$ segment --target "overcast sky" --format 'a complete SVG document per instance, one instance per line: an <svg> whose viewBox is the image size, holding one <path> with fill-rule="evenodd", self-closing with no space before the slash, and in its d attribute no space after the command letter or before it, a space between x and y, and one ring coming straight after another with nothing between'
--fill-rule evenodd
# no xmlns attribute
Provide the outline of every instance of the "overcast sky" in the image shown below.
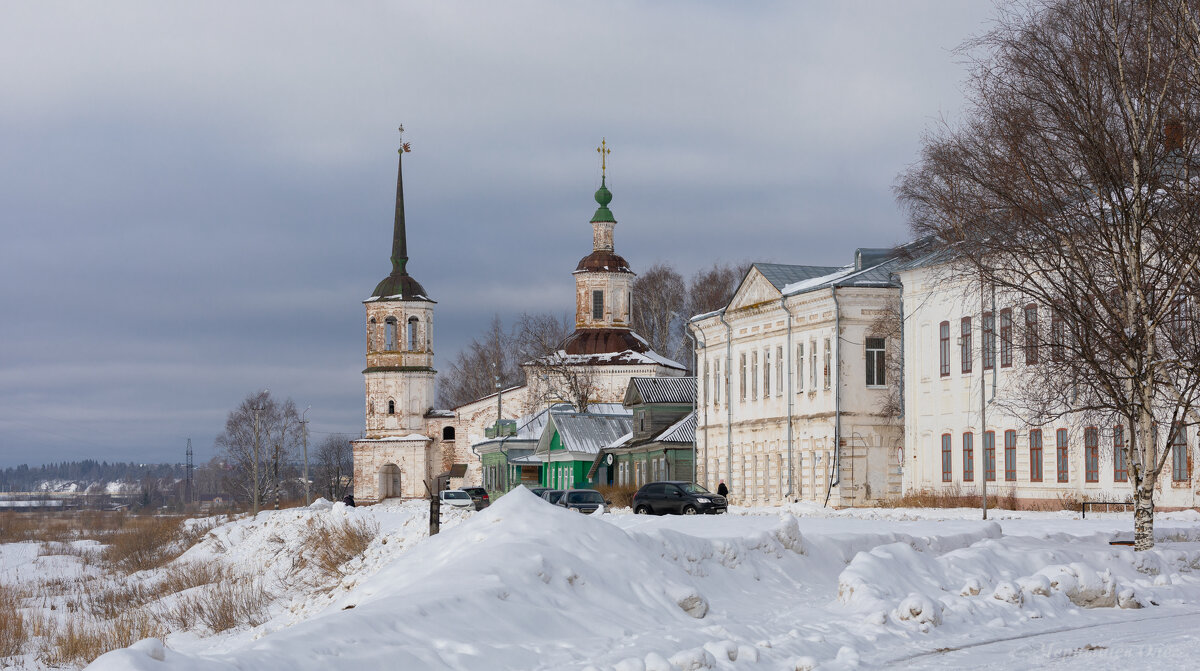
<svg viewBox="0 0 1200 671"><path fill-rule="evenodd" d="M0 3L0 419L0 466L82 459L181 462L190 436L199 462L209 459L228 410L259 388L309 407L313 437L363 429L364 299L388 272L399 123L414 149L405 159L409 269L436 301L435 361L441 367L495 315L574 310L572 269L590 249L600 138L607 137L617 250L637 269L668 260L687 276L719 259L836 265L851 262L854 248L901 243L908 232L890 190L897 173L916 158L923 128L960 110L963 69L951 49L986 27L992 3L957 0L850 2L174 2Z"/></svg>

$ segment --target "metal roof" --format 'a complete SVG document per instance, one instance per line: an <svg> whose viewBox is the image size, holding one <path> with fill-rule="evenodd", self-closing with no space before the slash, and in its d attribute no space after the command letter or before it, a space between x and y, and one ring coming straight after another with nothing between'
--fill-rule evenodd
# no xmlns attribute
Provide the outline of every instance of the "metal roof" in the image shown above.
<svg viewBox="0 0 1200 671"><path fill-rule="evenodd" d="M674 442L691 444L695 440L697 424L697 415L694 410L674 424L667 428L650 442Z"/></svg>
<svg viewBox="0 0 1200 671"><path fill-rule="evenodd" d="M798 282L830 274L840 269L835 267L796 265L765 263L754 263L753 267L758 269L760 273L778 289L782 291L785 286Z"/></svg>
<svg viewBox="0 0 1200 671"><path fill-rule="evenodd" d="M603 414L596 412L579 413L569 410L551 409L549 422L538 443L537 452L544 454L548 452L553 433L557 432L565 451L577 454L597 454L599 450L623 435L632 431L632 412L624 411L620 414Z"/></svg>
<svg viewBox="0 0 1200 671"><path fill-rule="evenodd" d="M696 379L693 375L685 377L632 377L626 392L623 406L660 403L685 404L693 404L696 397Z"/></svg>

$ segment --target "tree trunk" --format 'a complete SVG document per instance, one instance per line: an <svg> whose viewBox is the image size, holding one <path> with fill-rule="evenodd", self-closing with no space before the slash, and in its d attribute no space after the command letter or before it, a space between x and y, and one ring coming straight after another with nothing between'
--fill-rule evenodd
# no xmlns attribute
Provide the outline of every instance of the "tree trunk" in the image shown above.
<svg viewBox="0 0 1200 671"><path fill-rule="evenodd" d="M1134 551L1141 551L1153 549L1154 545L1154 500L1153 496L1154 484L1154 479L1152 475L1141 480L1135 490L1134 529Z"/></svg>

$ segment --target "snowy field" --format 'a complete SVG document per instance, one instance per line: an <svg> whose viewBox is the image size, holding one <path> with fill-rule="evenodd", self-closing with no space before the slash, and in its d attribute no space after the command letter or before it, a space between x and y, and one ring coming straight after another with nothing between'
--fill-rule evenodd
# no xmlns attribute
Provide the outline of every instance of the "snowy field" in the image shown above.
<svg viewBox="0 0 1200 671"><path fill-rule="evenodd" d="M1159 514L1156 551L1141 554L1108 541L1130 537L1131 519L1115 514L1080 520L1077 514L994 511L986 523L975 510L880 509L832 511L810 506L734 509L729 515L706 517L643 517L622 512L585 516L546 504L520 488L479 513L449 512L439 536L427 538L427 504L414 502L353 509L321 501L311 508L271 512L219 526L173 563L183 566L217 563L260 579L273 595L262 624L213 634L196 627L108 653L88 667L101 670L282 669L292 670L365 669L842 669L865 668L1120 669L1147 662L1157 669L1194 668L1200 658L1200 513ZM378 524L379 533L362 556L347 563L336 587L316 589L288 569L306 549L295 542L302 527L327 518ZM45 570L64 571L71 557L54 557L49 570L25 544L0 545L0 582L29 581Z"/></svg>

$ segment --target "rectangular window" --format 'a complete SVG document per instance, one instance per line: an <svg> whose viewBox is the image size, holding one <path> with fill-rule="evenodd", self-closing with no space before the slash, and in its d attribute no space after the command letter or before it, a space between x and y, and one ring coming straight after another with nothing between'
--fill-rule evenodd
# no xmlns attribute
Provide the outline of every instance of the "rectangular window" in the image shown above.
<svg viewBox="0 0 1200 671"><path fill-rule="evenodd" d="M942 482L952 482L952 463L951 440L951 435L947 433L942 435L941 439L942 453Z"/></svg>
<svg viewBox="0 0 1200 671"><path fill-rule="evenodd" d="M703 403L708 404L710 397L710 360L705 359L703 370Z"/></svg>
<svg viewBox="0 0 1200 671"><path fill-rule="evenodd" d="M866 386L882 386L886 385L885 374L885 352L886 338L866 338Z"/></svg>
<svg viewBox="0 0 1200 671"><path fill-rule="evenodd" d="M604 292L601 290L593 290L592 295L592 316L593 320L602 320L604 313Z"/></svg>
<svg viewBox="0 0 1200 671"><path fill-rule="evenodd" d="M1024 307L1024 317L1025 325L1024 336L1025 364L1030 365L1037 364L1038 360L1038 314L1036 305L1031 304Z"/></svg>
<svg viewBox="0 0 1200 671"><path fill-rule="evenodd" d="M746 399L747 377L746 376L747 372L746 367L746 355L744 352L740 354L740 386L739 390L740 396L740 400L744 402Z"/></svg>
<svg viewBox="0 0 1200 671"><path fill-rule="evenodd" d="M1128 478L1128 457L1125 450L1124 433L1123 426L1119 425L1114 427L1113 442L1114 453L1113 457L1114 467L1114 482L1127 482Z"/></svg>
<svg viewBox="0 0 1200 671"><path fill-rule="evenodd" d="M973 442L973 433L964 433L962 437L963 473L963 482L970 482L974 480Z"/></svg>
<svg viewBox="0 0 1200 671"><path fill-rule="evenodd" d="M1017 439L1015 430L1007 430L1004 434L1005 443L1004 450L1004 463L1005 481L1016 481L1016 447Z"/></svg>
<svg viewBox="0 0 1200 671"><path fill-rule="evenodd" d="M770 376L772 364L770 357L770 349L764 349L763 354L763 367L762 384L763 386L762 393L763 399L768 398L771 394Z"/></svg>
<svg viewBox="0 0 1200 671"><path fill-rule="evenodd" d="M993 431L989 431L984 434L984 458L985 462L984 466L985 470L984 476L987 481L995 481L996 477L995 435Z"/></svg>
<svg viewBox="0 0 1200 671"><path fill-rule="evenodd" d="M1068 433L1066 429L1058 429L1057 434L1056 461L1057 481L1061 483L1065 483L1069 481L1068 466Z"/></svg>
<svg viewBox="0 0 1200 671"><path fill-rule="evenodd" d="M776 396L782 396L784 392L783 387L783 349L781 346L776 349L775 375L776 379Z"/></svg>
<svg viewBox="0 0 1200 671"><path fill-rule="evenodd" d="M758 352L754 350L751 354L750 382L751 388L750 398L755 401L758 397L758 380L757 376L758 372Z"/></svg>
<svg viewBox="0 0 1200 671"><path fill-rule="evenodd" d="M804 344L797 344L796 365L796 392L799 393L803 391L805 379L804 376Z"/></svg>
<svg viewBox="0 0 1200 671"><path fill-rule="evenodd" d="M815 341L810 341L810 382L809 391L815 392L818 388L818 358L817 345Z"/></svg>
<svg viewBox="0 0 1200 671"><path fill-rule="evenodd" d="M1065 323L1058 311L1053 311L1051 319L1051 335L1050 339L1051 353L1052 360L1056 362L1060 362L1065 360L1065 354L1066 332Z"/></svg>
<svg viewBox="0 0 1200 671"><path fill-rule="evenodd" d="M824 388L827 390L831 388L832 378L832 356L831 339L825 339L824 344Z"/></svg>
<svg viewBox="0 0 1200 671"><path fill-rule="evenodd" d="M1177 482L1186 481L1190 479L1190 472L1188 460L1185 428L1177 424L1172 431L1171 438L1169 444L1171 452L1173 480Z"/></svg>
<svg viewBox="0 0 1200 671"><path fill-rule="evenodd" d="M963 317L961 321L960 353L961 361L961 373L972 373L973 352L972 347L972 321L970 317Z"/></svg>
<svg viewBox="0 0 1200 671"><path fill-rule="evenodd" d="M1011 367L1013 360L1013 342L1012 333L1013 329L1012 310L1008 308L1000 310L1000 355L1002 367Z"/></svg>
<svg viewBox="0 0 1200 671"><path fill-rule="evenodd" d="M947 377L950 373L950 323L947 321L942 321L939 327L939 348L940 376Z"/></svg>
<svg viewBox="0 0 1200 671"><path fill-rule="evenodd" d="M1099 436L1097 427L1087 427L1084 431L1085 455L1085 482L1099 482Z"/></svg>
<svg viewBox="0 0 1200 671"><path fill-rule="evenodd" d="M988 312L983 314L982 321L983 336L982 341L982 357L984 370L990 370L994 368L996 351L995 350L994 315Z"/></svg>
<svg viewBox="0 0 1200 671"><path fill-rule="evenodd" d="M714 359L714 378L713 382L714 386L713 404L715 408L720 402L721 393L724 385L724 380L721 374L721 358Z"/></svg>
<svg viewBox="0 0 1200 671"><path fill-rule="evenodd" d="M1043 478L1043 442L1042 431L1039 429L1034 429L1029 432L1030 468L1030 482L1041 482Z"/></svg>

